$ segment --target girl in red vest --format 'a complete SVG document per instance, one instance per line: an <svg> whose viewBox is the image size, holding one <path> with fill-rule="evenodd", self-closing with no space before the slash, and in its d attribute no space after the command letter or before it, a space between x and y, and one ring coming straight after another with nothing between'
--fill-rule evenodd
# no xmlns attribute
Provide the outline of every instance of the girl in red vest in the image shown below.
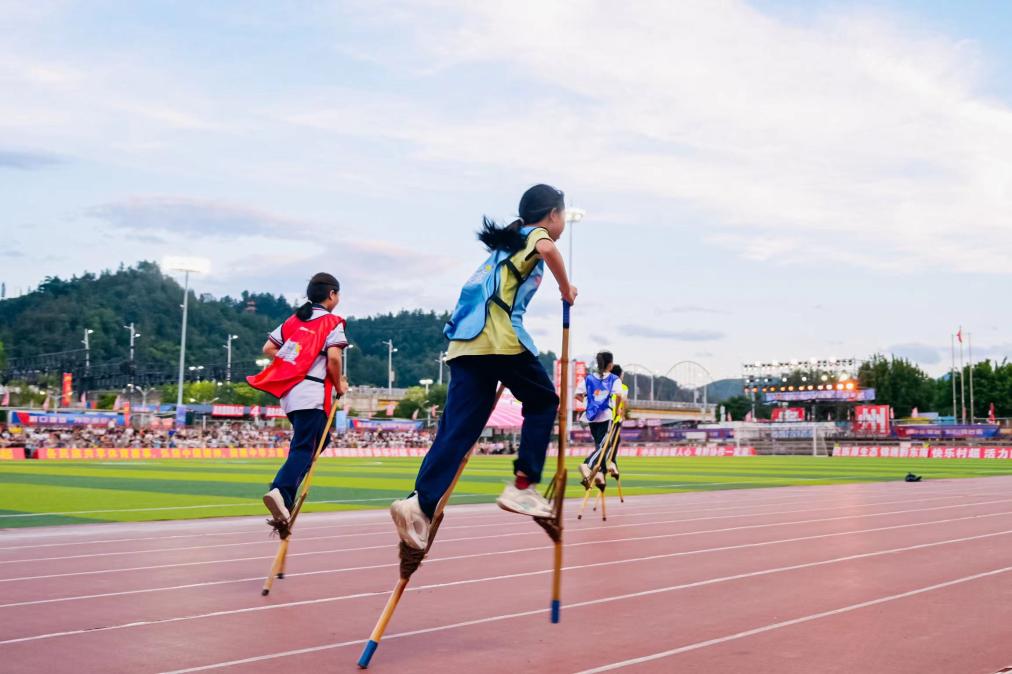
<svg viewBox="0 0 1012 674"><path fill-rule="evenodd" d="M307 300L291 317L269 334L262 352L274 360L264 371L248 380L252 387L280 396L282 407L294 429L288 456L262 500L276 522L287 522L295 499L298 486L308 471L327 422L334 392L339 398L346 390L342 358L343 350L347 345L344 319L332 313L340 300L340 285L335 277L326 273L318 273L311 278L306 291Z"/></svg>

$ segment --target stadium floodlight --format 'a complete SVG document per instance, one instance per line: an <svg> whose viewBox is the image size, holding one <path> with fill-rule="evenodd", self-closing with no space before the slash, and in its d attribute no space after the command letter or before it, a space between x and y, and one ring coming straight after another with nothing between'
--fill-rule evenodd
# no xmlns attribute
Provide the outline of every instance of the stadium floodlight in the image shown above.
<svg viewBox="0 0 1012 674"><path fill-rule="evenodd" d="M190 273L209 273L211 268L210 261L204 258L177 256L166 256L163 260L163 268L170 270L184 273L184 297L182 307L182 320L177 392L177 409L183 405L183 393L188 306L188 283Z"/></svg>

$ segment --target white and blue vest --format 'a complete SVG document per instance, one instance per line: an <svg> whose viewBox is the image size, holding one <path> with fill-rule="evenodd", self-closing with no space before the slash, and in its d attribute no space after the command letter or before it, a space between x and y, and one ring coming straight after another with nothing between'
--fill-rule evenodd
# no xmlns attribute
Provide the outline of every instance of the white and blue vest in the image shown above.
<svg viewBox="0 0 1012 674"><path fill-rule="evenodd" d="M603 411L611 407L612 399L612 388L617 375L608 372L603 378L593 374L588 374L585 381L586 387L586 416L587 420L593 420Z"/></svg>
<svg viewBox="0 0 1012 674"><path fill-rule="evenodd" d="M522 276L512 260L517 251L495 250L489 257L472 275L463 287L457 304L444 328L444 336L453 341L469 341L479 336L485 327L488 315L494 305L510 316L512 326L521 345L536 356L539 351L523 325L523 318L529 304L544 277L544 261L539 259L527 276ZM504 267L516 277L518 282L516 293L513 297L504 297L500 287L501 271ZM526 238L536 228L531 225L520 228L520 234Z"/></svg>

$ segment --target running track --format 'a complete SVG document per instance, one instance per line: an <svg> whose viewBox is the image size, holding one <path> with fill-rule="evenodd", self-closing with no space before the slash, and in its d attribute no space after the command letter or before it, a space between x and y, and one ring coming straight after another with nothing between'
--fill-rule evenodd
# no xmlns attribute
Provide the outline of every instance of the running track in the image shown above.
<svg viewBox="0 0 1012 674"><path fill-rule="evenodd" d="M568 502L562 624L548 621L551 551L546 535L528 520L485 506L451 506L431 557L415 575L370 669L376 672L502 672L535 669L545 672L939 672L992 674L1012 662L1012 476L906 484L889 483L692 493L609 499L609 521L574 519L578 503ZM287 575L265 599L258 592L277 545L257 518L155 523L86 525L0 532L0 669L6 672L40 672L307 671L350 672L396 578L396 548L385 512L306 514L292 542Z"/></svg>

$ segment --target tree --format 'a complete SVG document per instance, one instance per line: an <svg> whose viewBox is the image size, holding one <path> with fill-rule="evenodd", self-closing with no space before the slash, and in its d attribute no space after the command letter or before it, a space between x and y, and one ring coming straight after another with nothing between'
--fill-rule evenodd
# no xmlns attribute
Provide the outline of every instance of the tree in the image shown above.
<svg viewBox="0 0 1012 674"><path fill-rule="evenodd" d="M724 400L720 404L724 406L726 412L730 415L732 420L739 421L744 420L746 416L752 409L752 402L750 398L743 396L735 396ZM759 406L757 404L757 412Z"/></svg>
<svg viewBox="0 0 1012 674"><path fill-rule="evenodd" d="M914 406L922 411L933 409L937 398L937 383L918 367L906 359L893 357L887 359L881 355L875 355L860 366L858 373L858 380L861 387L876 389L876 403L892 406L897 417L909 416Z"/></svg>
<svg viewBox="0 0 1012 674"><path fill-rule="evenodd" d="M402 418L410 418L417 410L419 418L423 418L428 414L428 410L433 406L438 407L437 412L442 410L445 405L448 387L444 385L431 386L427 396L425 388L420 386L407 389L405 396L398 404L395 409L395 416Z"/></svg>

